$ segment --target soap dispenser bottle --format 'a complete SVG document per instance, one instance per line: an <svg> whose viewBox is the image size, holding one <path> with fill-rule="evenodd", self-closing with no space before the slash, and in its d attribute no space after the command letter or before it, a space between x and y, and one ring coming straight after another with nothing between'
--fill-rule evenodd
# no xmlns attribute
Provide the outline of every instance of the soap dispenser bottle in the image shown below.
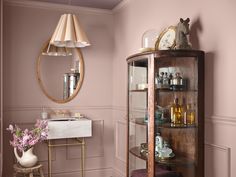
<svg viewBox="0 0 236 177"><path fill-rule="evenodd" d="M43 119L47 119L48 118L48 114L47 111L46 111L44 106L43 106L41 114L41 118Z"/></svg>

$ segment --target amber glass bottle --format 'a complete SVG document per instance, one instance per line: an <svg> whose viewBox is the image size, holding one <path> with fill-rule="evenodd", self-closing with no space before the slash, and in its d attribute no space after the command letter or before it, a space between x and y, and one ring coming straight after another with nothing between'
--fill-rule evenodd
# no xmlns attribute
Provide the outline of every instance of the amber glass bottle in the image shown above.
<svg viewBox="0 0 236 177"><path fill-rule="evenodd" d="M188 104L187 107L187 109L184 115L184 119L186 120L186 124L189 125L194 125L195 123L195 112L193 108L192 110L191 104Z"/></svg>
<svg viewBox="0 0 236 177"><path fill-rule="evenodd" d="M186 99L184 98L182 99L181 108L181 114L182 124L187 124L187 122L185 118L185 114L187 110L187 108Z"/></svg>
<svg viewBox="0 0 236 177"><path fill-rule="evenodd" d="M174 104L171 106L171 124L174 125L178 125L182 124L182 109L180 105L179 106L179 102L178 98L175 98L174 100Z"/></svg>

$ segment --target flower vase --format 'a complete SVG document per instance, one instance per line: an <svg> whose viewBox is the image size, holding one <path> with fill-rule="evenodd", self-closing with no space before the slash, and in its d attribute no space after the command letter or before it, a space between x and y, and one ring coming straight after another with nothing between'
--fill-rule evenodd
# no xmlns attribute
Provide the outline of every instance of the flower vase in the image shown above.
<svg viewBox="0 0 236 177"><path fill-rule="evenodd" d="M32 167L36 164L38 160L37 156L33 154L33 147L32 147L26 151L22 151L22 155L21 158L18 154L16 146L14 149L14 153L17 160L21 166L26 167Z"/></svg>

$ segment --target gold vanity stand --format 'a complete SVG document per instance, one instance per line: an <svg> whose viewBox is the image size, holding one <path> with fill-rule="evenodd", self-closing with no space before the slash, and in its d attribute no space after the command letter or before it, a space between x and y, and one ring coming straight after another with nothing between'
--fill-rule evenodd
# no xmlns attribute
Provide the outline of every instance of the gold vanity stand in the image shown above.
<svg viewBox="0 0 236 177"><path fill-rule="evenodd" d="M47 140L48 150L48 177L52 177L52 163L51 165L52 157L52 148L55 147L72 146L81 146L81 176L84 177L84 172L85 156L85 139L83 138L72 138L76 140L76 142L74 143L57 144L52 144L52 141L54 140ZM70 139L72 139L71 137Z"/></svg>
<svg viewBox="0 0 236 177"><path fill-rule="evenodd" d="M54 119L48 120L48 126L49 130L47 139L48 149L48 177L51 177L52 170L51 169L52 149L53 147L72 146L81 146L81 176L84 177L84 172L85 152L85 138L87 137L91 137L92 135L92 120L85 118L73 119L75 118L61 118L59 119ZM53 143L52 142L52 141L61 140L64 139L75 139L76 141L72 143L67 143L69 142L59 144Z"/></svg>

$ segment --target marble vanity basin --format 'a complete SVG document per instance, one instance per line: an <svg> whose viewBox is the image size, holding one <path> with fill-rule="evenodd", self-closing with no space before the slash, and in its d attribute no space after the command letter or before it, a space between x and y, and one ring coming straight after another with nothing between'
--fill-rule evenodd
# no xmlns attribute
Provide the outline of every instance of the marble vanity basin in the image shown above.
<svg viewBox="0 0 236 177"><path fill-rule="evenodd" d="M92 121L86 118L81 118L77 119L68 117L70 118L59 118L49 119L48 122L48 126L49 130L47 139L56 139L71 138L88 137L92 136Z"/></svg>

